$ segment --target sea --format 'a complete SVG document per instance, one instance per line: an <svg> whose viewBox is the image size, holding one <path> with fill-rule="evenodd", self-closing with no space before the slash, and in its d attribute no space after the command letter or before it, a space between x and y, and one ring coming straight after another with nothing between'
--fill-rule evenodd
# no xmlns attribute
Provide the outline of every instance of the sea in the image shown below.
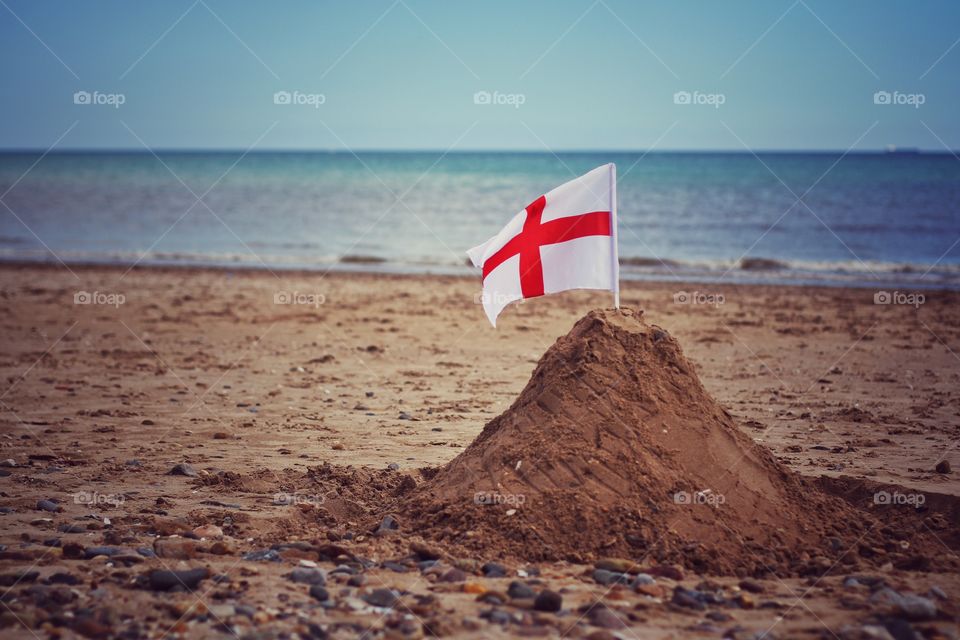
<svg viewBox="0 0 960 640"><path fill-rule="evenodd" d="M0 260L131 265L206 265L237 268L460 274L478 273L466 261L465 250L488 239L533 199L566 181L610 161L618 166L619 246L622 279L698 282L709 284L759 283L916 289L960 289L960 159L950 153L888 152L866 153L585 152L354 152L338 151L91 152L0 152Z"/></svg>

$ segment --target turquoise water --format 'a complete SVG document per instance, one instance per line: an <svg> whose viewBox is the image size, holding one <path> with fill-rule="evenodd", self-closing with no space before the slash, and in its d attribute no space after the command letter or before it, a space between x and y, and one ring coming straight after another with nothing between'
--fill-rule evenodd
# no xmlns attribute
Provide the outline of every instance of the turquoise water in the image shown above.
<svg viewBox="0 0 960 640"><path fill-rule="evenodd" d="M726 282L752 281L960 287L960 161L948 154L911 154L671 153L527 153L349 152L284 153L181 153L51 153L39 160L37 153L0 153L0 193L7 208L0 206L0 259L55 261L54 254L66 262L225 264L256 267L470 273L463 252L496 232L516 212L545 191L604 162L617 162L619 174L620 249L624 278L687 279Z"/></svg>

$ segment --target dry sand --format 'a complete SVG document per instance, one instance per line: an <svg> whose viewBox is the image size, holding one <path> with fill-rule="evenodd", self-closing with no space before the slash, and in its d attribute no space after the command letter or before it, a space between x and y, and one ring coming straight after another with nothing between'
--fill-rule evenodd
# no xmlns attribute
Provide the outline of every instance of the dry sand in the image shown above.
<svg viewBox="0 0 960 640"><path fill-rule="evenodd" d="M530 301L506 311L493 331L474 299L479 283L473 279L184 269L123 269L5 266L0 271L2 306L0 417L3 451L0 571L3 635L59 634L202 637L232 632L352 637L367 630L414 638L420 633L477 637L598 633L611 614L630 628L606 631L629 637L745 637L770 629L778 637L857 637L884 623L897 638L907 617L918 632L955 634L960 578L955 571L960 523L958 476L934 468L959 461L960 294L928 291L923 305L875 305L873 290L626 283L622 300L675 337L707 390L742 432L771 451L778 461L875 516L870 526L889 527L908 548L915 533L940 546L907 570L883 558L906 550L856 546L841 551L854 559L804 577L758 576L761 593L739 592L737 576L696 576L689 567L660 568L640 551L624 560L660 574L653 585L599 585L589 565L540 561L535 591L547 588L564 596L561 614L532 611L523 597L501 606L476 601L480 590L502 591L529 564L493 545L464 558L457 547L420 546L420 532L404 528L372 536L368 525L389 504L462 451L524 388L540 356L588 310L610 305L608 294L578 292ZM303 559L328 571L343 561L364 577L327 575L328 606L307 594L307 586L282 577ZM143 583L149 570L207 568L212 573L193 592L157 593ZM404 591L392 611L363 608L378 586ZM677 291L721 294L723 304L676 303ZM480 564L502 559L510 578L483 578ZM923 603L893 601L883 586L922 595ZM700 611L682 588L717 595ZM513 621L502 625L479 617L493 607ZM279 562L243 559L274 546ZM440 555L440 566L423 572L413 561ZM166 475L178 464L188 464L197 476ZM79 291L91 293L95 304L75 304ZM867 573L859 585L842 586L847 576ZM145 558L137 549L159 549L163 558ZM581 609L599 598L610 610ZM874 493L889 497L890 505L876 505Z"/></svg>

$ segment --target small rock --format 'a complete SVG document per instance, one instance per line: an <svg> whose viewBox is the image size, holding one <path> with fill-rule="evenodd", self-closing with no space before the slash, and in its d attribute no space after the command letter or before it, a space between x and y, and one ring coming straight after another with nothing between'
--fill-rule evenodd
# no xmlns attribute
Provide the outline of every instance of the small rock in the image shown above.
<svg viewBox="0 0 960 640"><path fill-rule="evenodd" d="M594 607L590 612L590 623L594 626L600 627L606 629L621 629L626 628L627 624L614 613L605 607Z"/></svg>
<svg viewBox="0 0 960 640"><path fill-rule="evenodd" d="M315 599L321 602L325 602L330 599L330 595L326 588L320 584L313 584L309 590L309 595Z"/></svg>
<svg viewBox="0 0 960 640"><path fill-rule="evenodd" d="M537 597L535 591L528 585L522 582L514 581L509 584L507 594L512 599L524 599Z"/></svg>
<svg viewBox="0 0 960 640"><path fill-rule="evenodd" d="M399 599L399 594L393 590L385 588L379 588L361 596L361 599L370 605L382 608L392 608Z"/></svg>
<svg viewBox="0 0 960 640"><path fill-rule="evenodd" d="M604 558L595 563L595 568L615 573L638 573L641 569L636 563L630 560L617 558Z"/></svg>
<svg viewBox="0 0 960 640"><path fill-rule="evenodd" d="M197 553L196 543L192 540L184 538L159 538L154 541L153 549L157 556L163 558L185 560L191 559L196 557Z"/></svg>
<svg viewBox="0 0 960 640"><path fill-rule="evenodd" d="M533 605L534 610L554 613L560 611L562 607L562 597L559 593L545 589L535 598Z"/></svg>
<svg viewBox="0 0 960 640"><path fill-rule="evenodd" d="M63 508L54 500L45 499L37 502L36 507L37 510L45 511L50 512L62 512Z"/></svg>
<svg viewBox="0 0 960 640"><path fill-rule="evenodd" d="M944 474L950 474L952 470L950 462L946 460L943 460L936 464L935 470L937 473Z"/></svg>
<svg viewBox="0 0 960 640"><path fill-rule="evenodd" d="M416 541L410 543L409 547L410 551L417 555L420 560L437 560L443 557L443 553L439 549L430 546L422 542Z"/></svg>
<svg viewBox="0 0 960 640"><path fill-rule="evenodd" d="M440 582L464 582L467 578L466 573L460 569L452 568L440 577Z"/></svg>
<svg viewBox="0 0 960 640"><path fill-rule="evenodd" d="M608 586L615 583L624 584L630 584L631 578L627 573L620 573L603 569L595 569L592 575L594 581L601 585Z"/></svg>
<svg viewBox="0 0 960 640"><path fill-rule="evenodd" d="M481 570L484 576L491 578L506 577L507 571L504 566L494 562L490 562L483 565Z"/></svg>
<svg viewBox="0 0 960 640"><path fill-rule="evenodd" d="M399 529L399 522L391 515L386 515L383 519L375 532L376 535L386 535L394 532Z"/></svg>
<svg viewBox="0 0 960 640"><path fill-rule="evenodd" d="M745 579L740 581L739 586L742 590L752 593L762 593L764 590L764 586L757 582L749 579Z"/></svg>
<svg viewBox="0 0 960 640"><path fill-rule="evenodd" d="M155 590L164 591L177 587L183 587L192 591L201 581L209 576L209 571L205 568L197 568L195 569L176 571L159 569L151 571L148 575L148 583L151 589Z"/></svg>
<svg viewBox="0 0 960 640"><path fill-rule="evenodd" d="M198 476L197 471L190 465L186 463L179 463L172 468L166 475L176 475L192 477Z"/></svg>
<svg viewBox="0 0 960 640"><path fill-rule="evenodd" d="M222 529L218 526L211 524L205 524L197 527L193 529L193 534L200 538L213 539L218 539L222 538L224 534Z"/></svg>
<svg viewBox="0 0 960 640"><path fill-rule="evenodd" d="M324 586L326 582L326 575L324 571L320 569L314 568L299 567L292 570L286 577L293 582L297 583Z"/></svg>
<svg viewBox="0 0 960 640"><path fill-rule="evenodd" d="M680 568L672 565L656 565L646 572L653 576L668 578L676 581L680 581L684 579L684 573Z"/></svg>

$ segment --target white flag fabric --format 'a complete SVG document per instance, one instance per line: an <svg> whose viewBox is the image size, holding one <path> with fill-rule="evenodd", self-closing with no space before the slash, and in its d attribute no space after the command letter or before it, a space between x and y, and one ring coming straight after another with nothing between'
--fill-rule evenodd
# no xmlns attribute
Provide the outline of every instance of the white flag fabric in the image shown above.
<svg viewBox="0 0 960 640"><path fill-rule="evenodd" d="M494 237L467 252L474 265L483 271L483 306L489 320L495 328L498 315L511 302L572 289L598 289L618 292L619 271L616 246L616 167L611 163L597 168L540 196L518 214Z"/></svg>

